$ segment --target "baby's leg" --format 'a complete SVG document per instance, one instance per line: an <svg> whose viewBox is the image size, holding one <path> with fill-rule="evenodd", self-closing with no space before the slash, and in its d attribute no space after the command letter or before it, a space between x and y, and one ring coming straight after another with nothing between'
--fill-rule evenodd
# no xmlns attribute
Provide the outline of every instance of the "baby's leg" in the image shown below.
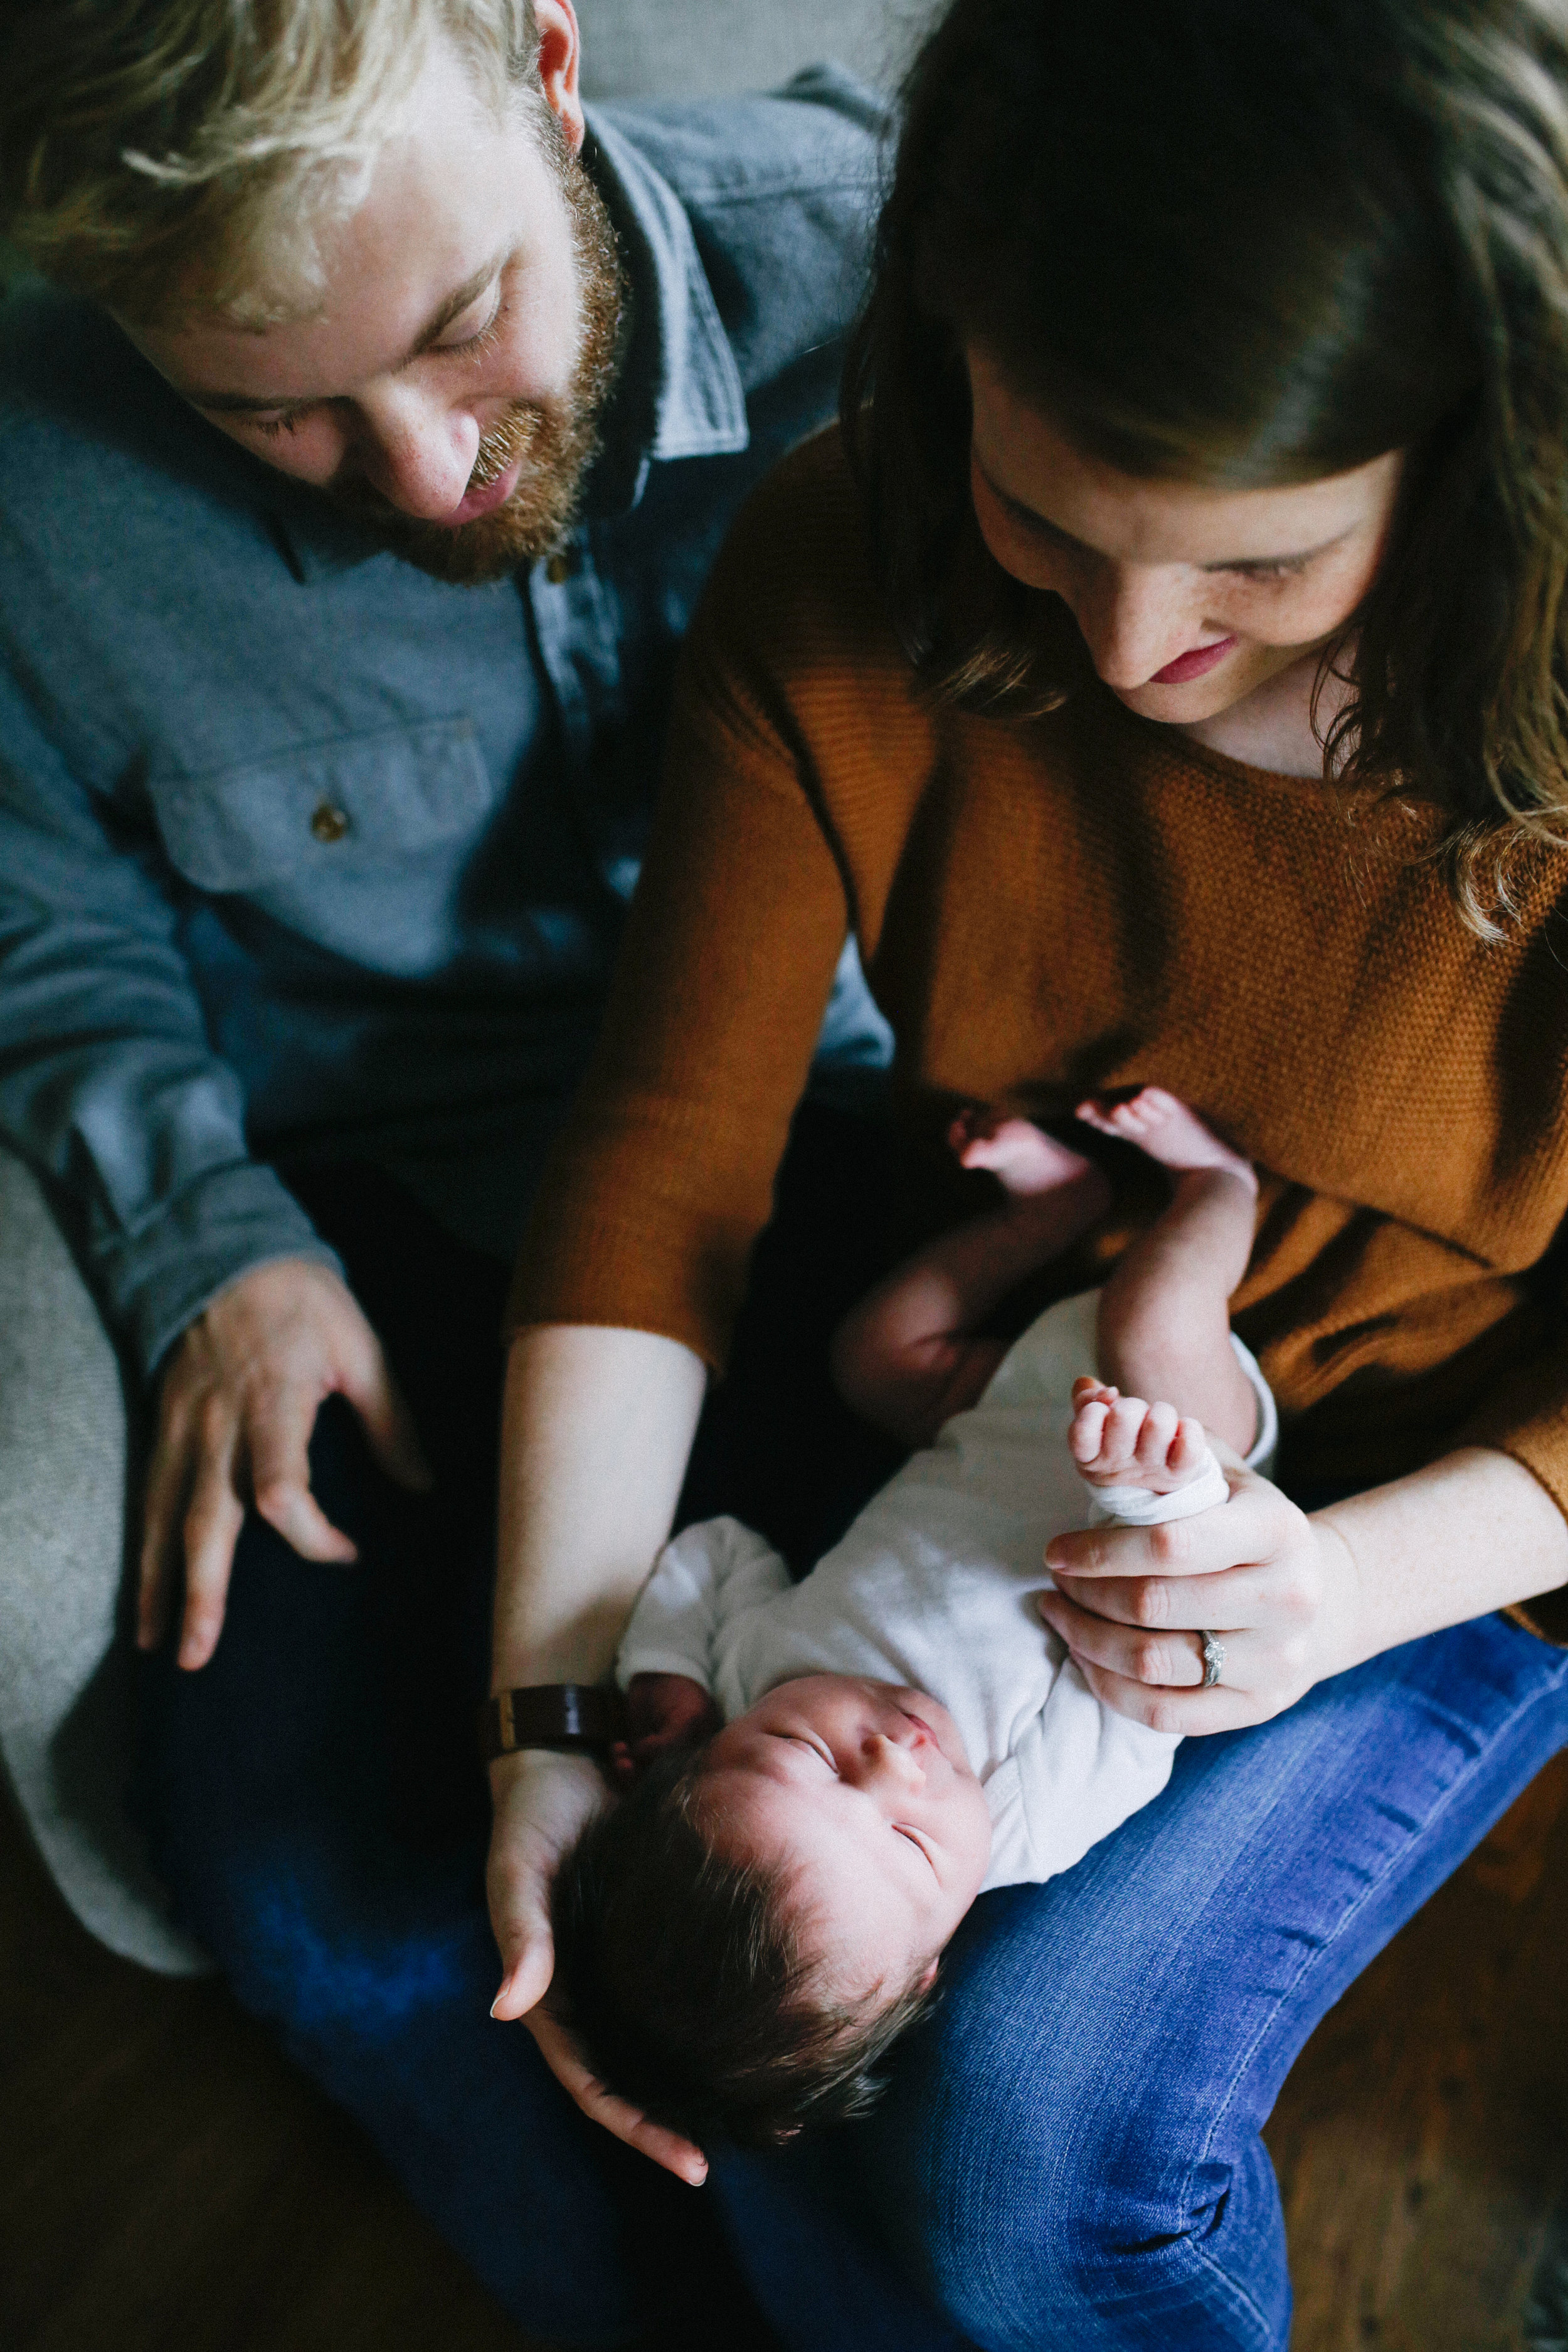
<svg viewBox="0 0 1568 2352"><path fill-rule="evenodd" d="M1137 1145L1172 1173L1173 1202L1152 1228L1127 1249L1105 1286L1099 1317L1100 1369L1104 1379L1130 1396L1171 1398L1244 1455L1257 1434L1257 1397L1230 1345L1228 1300L1244 1276L1254 1238L1258 1186L1250 1163L1226 1147L1179 1100L1158 1087L1145 1087L1129 1102L1111 1105L1091 1101L1079 1106L1078 1116L1092 1127Z"/></svg>
<svg viewBox="0 0 1568 2352"><path fill-rule="evenodd" d="M1072 1244L1110 1204L1110 1187L1100 1170L1025 1119L995 1120L984 1113L966 1112L950 1129L949 1144L963 1165L994 1172L1009 1195L1001 1206L928 1244L889 1276L847 1316L832 1341L831 1366L840 1394L865 1417L916 1447L930 1443L945 1421L977 1402L1006 1350L1006 1341L980 1336L975 1328L1018 1281Z"/></svg>

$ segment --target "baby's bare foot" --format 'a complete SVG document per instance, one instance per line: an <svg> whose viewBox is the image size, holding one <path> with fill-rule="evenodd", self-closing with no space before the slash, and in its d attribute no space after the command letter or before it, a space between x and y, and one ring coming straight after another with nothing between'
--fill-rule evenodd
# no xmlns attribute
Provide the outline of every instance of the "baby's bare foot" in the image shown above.
<svg viewBox="0 0 1568 2352"><path fill-rule="evenodd" d="M1140 1487L1152 1494L1169 1494L1186 1485L1202 1471L1209 1452L1203 1423L1179 1414L1172 1404L1123 1396L1119 1390L1085 1375L1075 1381L1072 1392L1074 1415L1068 1433L1068 1448L1082 1476L1093 1486Z"/></svg>
<svg viewBox="0 0 1568 2352"><path fill-rule="evenodd" d="M958 1114L948 1129L948 1145L965 1170L984 1169L995 1175L1008 1192L1017 1196L1036 1195L1060 1189L1090 1173L1093 1163L1050 1137L1027 1118L1000 1118L978 1106Z"/></svg>
<svg viewBox="0 0 1568 2352"><path fill-rule="evenodd" d="M1256 1194L1257 1178L1249 1161L1225 1144L1184 1102L1163 1089L1148 1085L1127 1100L1112 1102L1092 1097L1079 1105L1076 1116L1089 1126L1137 1146L1154 1160L1175 1173L1214 1168L1237 1176Z"/></svg>

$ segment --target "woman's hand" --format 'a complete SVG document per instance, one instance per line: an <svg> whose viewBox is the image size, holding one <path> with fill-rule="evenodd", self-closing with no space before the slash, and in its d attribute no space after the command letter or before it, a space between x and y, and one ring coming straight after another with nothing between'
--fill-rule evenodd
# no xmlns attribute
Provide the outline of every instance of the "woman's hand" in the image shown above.
<svg viewBox="0 0 1568 2352"><path fill-rule="evenodd" d="M313 1261L284 1258L254 1268L222 1290L187 1328L168 1357L161 1385L158 1433L147 1479L137 1630L139 1646L155 1648L166 1632L183 1550L185 1594L177 1662L190 1670L210 1659L222 1628L235 1548L248 1501L305 1559L351 1564L357 1556L354 1543L325 1517L310 1491L309 1445L318 1410L328 1394L342 1393L356 1410L376 1461L388 1475L409 1489L426 1490L432 1481L409 1415L389 1370L380 1341L348 1287L331 1269Z"/></svg>
<svg viewBox="0 0 1568 2352"><path fill-rule="evenodd" d="M1208 1512L1143 1529L1106 1527L1053 1538L1045 1559L1058 1589L1038 1595L1039 1613L1068 1647L1095 1694L1116 1711L1163 1732L1197 1736L1264 1721L1289 1707L1317 1682L1364 1654L1356 1637L1359 1597L1356 1560L1343 1537L1324 1518L1309 1518L1275 1486L1226 1455L1230 1501ZM1202 1628L1215 1633L1226 1652L1219 1685L1205 1690Z"/></svg>
<svg viewBox="0 0 1568 2352"><path fill-rule="evenodd" d="M691 2185L700 2187L707 2173L707 2159L696 2146L658 2125L599 2083L570 2031L544 2006L554 1963L549 1909L550 1886L561 1860L595 1811L606 1802L606 1787L597 1767L589 1759L530 1749L497 1759L490 1769L495 1808L487 1877L490 1917L503 1968L503 1979L490 2014L504 2022L521 2019L535 2040L549 2067L586 2116Z"/></svg>

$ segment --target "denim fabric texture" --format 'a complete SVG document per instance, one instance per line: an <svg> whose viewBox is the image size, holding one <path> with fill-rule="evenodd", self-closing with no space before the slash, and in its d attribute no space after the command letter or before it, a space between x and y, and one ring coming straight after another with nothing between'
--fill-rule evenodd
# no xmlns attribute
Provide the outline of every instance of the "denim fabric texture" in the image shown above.
<svg viewBox="0 0 1568 2352"><path fill-rule="evenodd" d="M678 645L736 505L777 457L833 412L846 331L863 288L882 119L876 100L837 69L819 68L773 98L592 110L585 161L614 217L633 296L629 343L576 530L548 560L489 588L447 587L384 552L321 499L247 455L189 409L93 307L34 286L0 303L0 1135L58 1188L105 1314L146 1369L223 1283L269 1256L332 1255L268 1163L279 1155L368 1159L396 1171L457 1235L505 1255L586 1053L648 825ZM886 1058L887 1032L847 964L824 1050L850 1066Z"/></svg>
<svg viewBox="0 0 1568 2352"><path fill-rule="evenodd" d="M298 2060L361 2121L410 2193L525 2327L571 2344L658 2341L731 2347L745 2290L791 2352L1285 2352L1290 2297L1278 2189L1258 2133L1291 2061L1331 2005L1568 1738L1568 1657L1494 1615L1410 1644L1321 1686L1269 1726L1184 1745L1165 1793L1058 1880L983 1896L948 1949L940 2010L900 2051L888 2099L863 2126L775 2157L715 2150L710 2189L694 2198L585 2125L548 2076L526 2032L487 2017L500 1971L483 1910L484 1790L469 1740L483 1675L502 1265L461 1250L381 1178L344 1170L298 1181L384 1332L439 1477L429 1499L393 1494L372 1469L346 1408L323 1412L311 1457L324 1507L362 1541L360 1569L314 1569L253 1518L242 1538L227 1624L213 1664L195 1676L150 1663L144 1801L184 1916ZM821 1108L801 1116L729 1378L707 1412L682 1514L734 1508L805 1565L886 1472L887 1454L824 1394L821 1346L838 1311L879 1273L886 1135Z"/></svg>

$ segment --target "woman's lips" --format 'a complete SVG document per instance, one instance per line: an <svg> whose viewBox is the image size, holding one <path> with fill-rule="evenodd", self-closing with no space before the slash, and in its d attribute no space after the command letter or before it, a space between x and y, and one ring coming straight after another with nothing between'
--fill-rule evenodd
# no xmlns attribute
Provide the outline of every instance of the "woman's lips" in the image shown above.
<svg viewBox="0 0 1568 2352"><path fill-rule="evenodd" d="M1153 674L1150 684L1180 685L1204 676L1222 660L1237 642L1233 635L1210 644L1188 650Z"/></svg>

